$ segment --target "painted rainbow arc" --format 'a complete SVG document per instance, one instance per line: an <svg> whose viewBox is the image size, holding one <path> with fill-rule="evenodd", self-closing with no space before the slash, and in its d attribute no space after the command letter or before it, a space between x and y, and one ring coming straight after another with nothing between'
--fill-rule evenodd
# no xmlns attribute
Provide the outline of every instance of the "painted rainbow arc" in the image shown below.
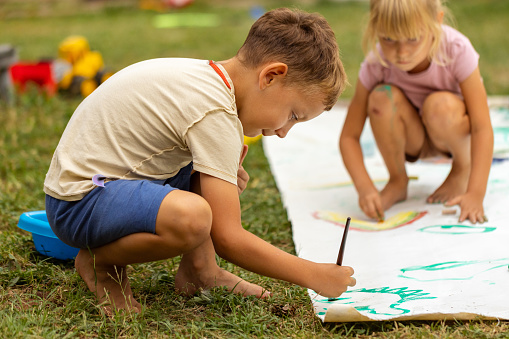
<svg viewBox="0 0 509 339"><path fill-rule="evenodd" d="M350 228L361 231L367 231L371 232L376 231L382 231L392 229L413 223L415 221L423 217L428 211L408 211L398 213L382 222L367 221L352 218L350 224ZM328 211L317 211L312 214L317 219L326 221L340 226L344 226L344 222L347 218L347 216L339 213Z"/></svg>

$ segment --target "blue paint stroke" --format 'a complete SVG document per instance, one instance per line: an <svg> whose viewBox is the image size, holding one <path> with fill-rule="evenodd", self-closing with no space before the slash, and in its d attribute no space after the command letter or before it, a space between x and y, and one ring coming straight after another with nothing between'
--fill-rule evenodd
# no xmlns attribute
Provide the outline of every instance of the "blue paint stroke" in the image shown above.
<svg viewBox="0 0 509 339"><path fill-rule="evenodd" d="M446 234L451 234L455 235L464 234L471 234L486 233L491 232L496 230L496 227L482 226L455 225L435 225L431 226L427 226L417 230L425 233Z"/></svg>
<svg viewBox="0 0 509 339"><path fill-rule="evenodd" d="M341 298L337 298L334 302L327 299L316 300L321 303L327 303L350 304L359 312L364 313L392 316L396 316L409 313L412 310L402 307L404 303L415 300L432 299L436 299L436 297L431 296L422 290L412 290L407 287L394 288L386 287L379 288L372 288L370 289L362 288L354 290L350 290L343 293ZM375 305L369 304L365 301L358 301L352 300L361 293L366 293L376 295L382 294L395 296L399 298L397 301L390 304Z"/></svg>
<svg viewBox="0 0 509 339"><path fill-rule="evenodd" d="M433 281L456 280L469 280L480 274L503 267L505 268L509 263L509 258L501 258L503 259L485 260L457 261L452 261L421 266L413 266L401 269L401 273L398 277L420 281Z"/></svg>

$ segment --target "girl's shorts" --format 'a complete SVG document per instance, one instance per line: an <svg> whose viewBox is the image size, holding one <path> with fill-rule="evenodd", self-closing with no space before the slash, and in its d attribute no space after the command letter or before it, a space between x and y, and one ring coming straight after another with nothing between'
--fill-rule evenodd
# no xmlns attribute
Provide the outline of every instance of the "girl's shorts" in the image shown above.
<svg viewBox="0 0 509 339"><path fill-rule="evenodd" d="M192 162L179 171L177 175L167 180L118 180L106 182L104 187L96 187L82 199L78 201L64 201L46 195L46 212L50 226L59 239L70 246L78 248L94 248L102 246L121 238L134 233L146 232L154 234L156 221L160 206L163 200L172 190L179 189L189 191L192 168Z"/></svg>

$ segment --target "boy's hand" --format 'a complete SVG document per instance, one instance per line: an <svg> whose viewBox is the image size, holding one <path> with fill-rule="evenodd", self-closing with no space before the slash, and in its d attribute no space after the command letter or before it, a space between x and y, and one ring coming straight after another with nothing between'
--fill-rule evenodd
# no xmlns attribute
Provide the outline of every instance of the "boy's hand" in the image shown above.
<svg viewBox="0 0 509 339"><path fill-rule="evenodd" d="M238 172L237 177L237 182L238 194L240 195L245 189L249 180L249 176L247 172L244 169L242 165L243 161L245 158L247 154L248 150L248 146L244 144L240 159Z"/></svg>
<svg viewBox="0 0 509 339"><path fill-rule="evenodd" d="M384 215L384 211L382 207L382 202L380 194L377 190L372 190L364 194L359 193L359 205L361 209L368 217L376 220L380 222L384 221L385 216Z"/></svg>
<svg viewBox="0 0 509 339"><path fill-rule="evenodd" d="M446 202L445 206L449 207L455 205L459 205L461 210L459 222L463 222L467 219L474 223L474 224L478 222L481 223L488 221L487 217L485 216L482 201L483 203L483 199L479 197L475 194L466 192L466 193L458 196Z"/></svg>
<svg viewBox="0 0 509 339"><path fill-rule="evenodd" d="M355 286L356 280L352 276L354 272L353 268L346 266L339 266L335 264L317 264L318 268L315 273L313 279L315 282L311 288L322 296L332 298L338 297L347 290L348 286Z"/></svg>

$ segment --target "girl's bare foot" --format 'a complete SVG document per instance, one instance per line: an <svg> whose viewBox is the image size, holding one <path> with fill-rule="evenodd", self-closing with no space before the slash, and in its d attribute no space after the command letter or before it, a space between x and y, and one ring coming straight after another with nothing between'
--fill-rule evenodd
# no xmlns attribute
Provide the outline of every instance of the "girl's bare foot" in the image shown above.
<svg viewBox="0 0 509 339"><path fill-rule="evenodd" d="M185 262L181 262L181 264L175 278L175 287L178 292L188 295L192 295L200 290L206 290L215 287L226 287L229 291L246 296L253 295L259 298L266 298L270 296L270 292L258 285L250 283L225 270L222 269L217 266L209 272L198 272L190 267Z"/></svg>
<svg viewBox="0 0 509 339"><path fill-rule="evenodd" d="M395 204L401 201L406 200L407 196L408 178L398 179L399 180L390 179L389 181L380 193L381 198L382 202L382 207L384 211L385 211Z"/></svg>
<svg viewBox="0 0 509 339"><path fill-rule="evenodd" d="M87 249L81 249L78 254L75 260L75 268L87 285L90 291L96 295L97 299L100 304L105 303L104 311L111 316L114 310L125 310L140 313L142 309L142 305L135 300L132 293L126 271L126 267L122 266L101 266L95 263L95 259Z"/></svg>
<svg viewBox="0 0 509 339"><path fill-rule="evenodd" d="M467 188L470 171L470 166L455 166L454 161L451 170L448 176L439 188L432 194L427 198L427 203L444 203L453 198L457 196L465 193Z"/></svg>

